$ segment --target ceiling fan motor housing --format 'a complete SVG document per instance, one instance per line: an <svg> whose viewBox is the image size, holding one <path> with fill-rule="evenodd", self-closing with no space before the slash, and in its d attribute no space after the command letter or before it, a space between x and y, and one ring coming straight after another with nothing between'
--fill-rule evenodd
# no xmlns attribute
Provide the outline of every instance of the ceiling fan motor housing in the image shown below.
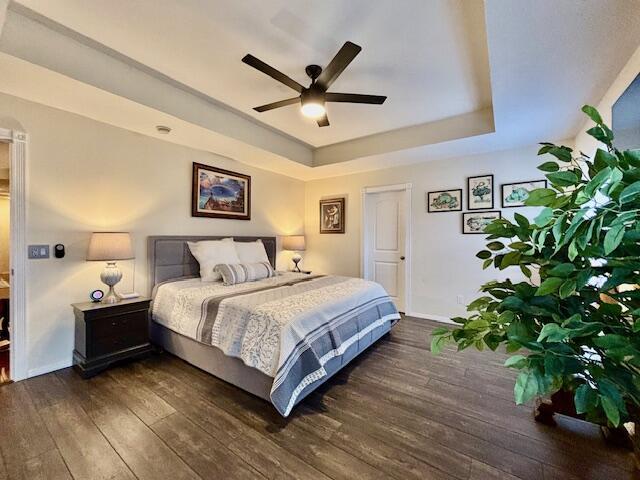
<svg viewBox="0 0 640 480"><path fill-rule="evenodd" d="M308 65L305 69L306 74L313 80L311 81L315 81L315 79L319 77L322 72L322 67L318 66L320 65L310 64L312 65Z"/></svg>
<svg viewBox="0 0 640 480"><path fill-rule="evenodd" d="M301 104L313 103L324 104L325 102L325 91L321 88L312 84L310 87L303 90L300 96L301 100Z"/></svg>

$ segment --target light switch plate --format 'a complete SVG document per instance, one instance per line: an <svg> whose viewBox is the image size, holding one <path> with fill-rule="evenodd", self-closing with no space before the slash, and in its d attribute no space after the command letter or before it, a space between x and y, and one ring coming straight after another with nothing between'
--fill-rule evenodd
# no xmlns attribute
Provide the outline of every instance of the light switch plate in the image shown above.
<svg viewBox="0 0 640 480"><path fill-rule="evenodd" d="M45 259L50 257L49 245L28 245L28 259Z"/></svg>

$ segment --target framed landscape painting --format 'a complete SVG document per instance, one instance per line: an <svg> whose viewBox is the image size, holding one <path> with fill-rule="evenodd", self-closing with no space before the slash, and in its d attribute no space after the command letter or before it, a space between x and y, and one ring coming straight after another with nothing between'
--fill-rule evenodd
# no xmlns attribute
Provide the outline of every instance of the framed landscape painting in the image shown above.
<svg viewBox="0 0 640 480"><path fill-rule="evenodd" d="M463 234L484 234L484 228L495 219L501 218L501 211L487 211L485 212L466 212L462 214L462 228Z"/></svg>
<svg viewBox="0 0 640 480"><path fill-rule="evenodd" d="M320 199L320 234L337 233L345 233L345 198L336 198L334 199Z"/></svg>
<svg viewBox="0 0 640 480"><path fill-rule="evenodd" d="M483 176L468 177L468 188L467 192L468 200L468 210L474 210L490 209L494 208L494 179L493 175L481 175Z"/></svg>
<svg viewBox="0 0 640 480"><path fill-rule="evenodd" d="M455 189L449 190L431 192L427 192L427 211L430 213L439 212L458 211L462 211L462 189Z"/></svg>
<svg viewBox="0 0 640 480"><path fill-rule="evenodd" d="M225 170L193 162L192 212L192 216L245 220L250 220L251 206L251 176Z"/></svg>
<svg viewBox="0 0 640 480"><path fill-rule="evenodd" d="M547 188L547 180L537 180L535 181L530 181L507 184L503 184L501 187L501 203L503 208L521 207L525 205L525 201L528 197L530 191L540 188Z"/></svg>

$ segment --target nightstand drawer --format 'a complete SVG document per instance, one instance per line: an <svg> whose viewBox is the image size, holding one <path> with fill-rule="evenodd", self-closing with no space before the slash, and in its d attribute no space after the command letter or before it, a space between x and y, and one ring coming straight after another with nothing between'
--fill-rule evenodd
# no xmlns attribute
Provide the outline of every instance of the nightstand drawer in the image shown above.
<svg viewBox="0 0 640 480"><path fill-rule="evenodd" d="M122 337L139 332L147 332L148 326L147 311L139 311L137 312L129 312L109 317L95 319L92 321L93 327L93 338L96 340L107 337Z"/></svg>
<svg viewBox="0 0 640 480"><path fill-rule="evenodd" d="M137 332L133 332L98 338L93 342L93 352L94 356L100 356L110 354L148 342L148 335L146 331L139 331Z"/></svg>

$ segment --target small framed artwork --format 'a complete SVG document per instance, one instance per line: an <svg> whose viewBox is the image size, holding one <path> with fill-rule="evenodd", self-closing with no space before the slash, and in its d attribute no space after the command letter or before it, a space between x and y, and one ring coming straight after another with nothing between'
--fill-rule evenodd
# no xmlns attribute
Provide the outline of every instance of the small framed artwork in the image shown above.
<svg viewBox="0 0 640 480"><path fill-rule="evenodd" d="M320 234L339 233L345 233L345 198L336 198L332 199L320 199Z"/></svg>
<svg viewBox="0 0 640 480"><path fill-rule="evenodd" d="M501 185L501 203L503 208L521 207L525 205L525 201L528 197L530 191L541 188L547 188L547 180L536 180L534 181L529 181L506 184Z"/></svg>
<svg viewBox="0 0 640 480"><path fill-rule="evenodd" d="M192 205L192 216L245 220L250 220L251 210L251 176L225 170L193 162Z"/></svg>
<svg viewBox="0 0 640 480"><path fill-rule="evenodd" d="M426 196L427 206L427 211L430 213L438 212L461 211L462 209L462 189L455 189L451 190L437 191L431 192L427 192Z"/></svg>
<svg viewBox="0 0 640 480"><path fill-rule="evenodd" d="M494 208L494 178L492 174L490 175L486 175L470 177L468 179L468 188L467 192L468 200L468 210L475 210L490 209Z"/></svg>
<svg viewBox="0 0 640 480"><path fill-rule="evenodd" d="M466 212L462 214L462 230L463 234L484 234L484 228L495 219L501 218L501 211L486 211L484 212Z"/></svg>

